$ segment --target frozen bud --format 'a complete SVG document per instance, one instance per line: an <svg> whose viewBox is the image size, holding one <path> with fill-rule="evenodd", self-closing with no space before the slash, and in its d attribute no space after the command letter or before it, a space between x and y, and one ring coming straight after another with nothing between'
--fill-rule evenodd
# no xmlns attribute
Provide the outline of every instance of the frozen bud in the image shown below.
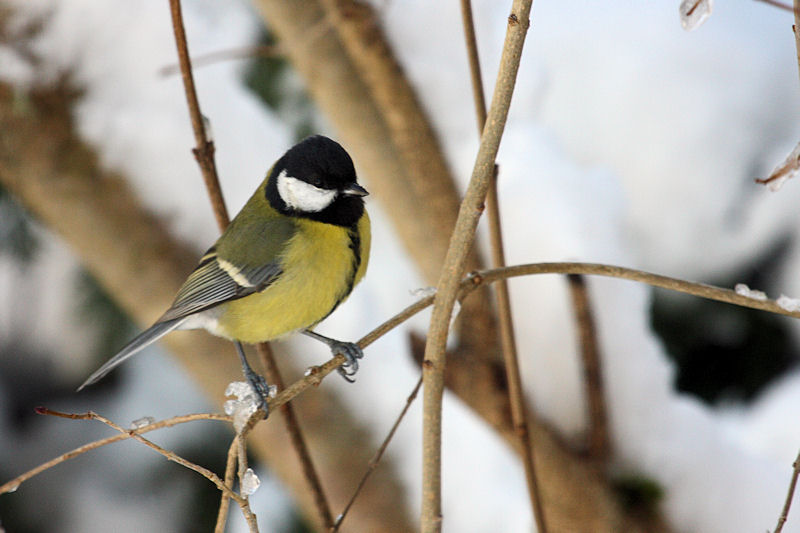
<svg viewBox="0 0 800 533"><path fill-rule="evenodd" d="M409 291L412 296L422 299L423 298L435 295L436 293L436 288L431 286L427 286L429 287L425 287L414 289Z"/></svg>
<svg viewBox="0 0 800 533"><path fill-rule="evenodd" d="M779 190L787 180L795 177L800 171L800 142L795 147L783 161L775 167L768 178L756 180L758 183L767 184L770 190L774 192Z"/></svg>
<svg viewBox="0 0 800 533"><path fill-rule="evenodd" d="M713 0L682 0L679 6L680 19L682 28L687 31L691 31L696 29L705 22L712 12L713 4Z"/></svg>
<svg viewBox="0 0 800 533"><path fill-rule="evenodd" d="M793 298L783 295L781 295L777 300L777 305L783 309L787 311L792 312L800 311L800 299Z"/></svg>
<svg viewBox="0 0 800 533"><path fill-rule="evenodd" d="M151 416L145 416L132 421L129 427L130 430L136 430L141 429L154 423L155 423L155 418Z"/></svg>
<svg viewBox="0 0 800 533"><path fill-rule="evenodd" d="M241 482L241 495L247 497L253 494L259 487L261 483L258 477L250 467L245 472L245 473Z"/></svg>
<svg viewBox="0 0 800 533"><path fill-rule="evenodd" d="M750 289L746 284L740 283L736 284L734 289L737 294L749 298L756 300L763 301L767 300L767 296L764 292L757 290Z"/></svg>
<svg viewBox="0 0 800 533"><path fill-rule="evenodd" d="M258 395L247 382L232 382L227 387L225 393L227 397L235 396L237 398L228 400L225 402L223 407L226 414L233 417L233 425L237 433L240 433L249 419L257 410L260 403L260 399Z"/></svg>

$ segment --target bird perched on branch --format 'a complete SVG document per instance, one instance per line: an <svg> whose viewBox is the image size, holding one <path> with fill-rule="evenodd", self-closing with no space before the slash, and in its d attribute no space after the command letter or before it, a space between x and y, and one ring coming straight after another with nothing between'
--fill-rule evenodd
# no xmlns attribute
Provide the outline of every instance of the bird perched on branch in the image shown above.
<svg viewBox="0 0 800 533"><path fill-rule="evenodd" d="M364 352L355 344L334 340L310 330L341 304L365 274L370 250L370 222L362 198L369 193L358 184L351 158L341 145L326 137L317 135L305 139L287 151L269 170L265 179L218 240L205 254L179 290L172 305L155 323L132 340L88 378L78 390L96 382L117 366L174 329L205 329L211 333L234 341L247 379L266 405L269 388L263 378L253 371L247 362L241 344L264 342L298 331L327 344L334 354L341 353L347 359L338 371L350 381Z"/></svg>

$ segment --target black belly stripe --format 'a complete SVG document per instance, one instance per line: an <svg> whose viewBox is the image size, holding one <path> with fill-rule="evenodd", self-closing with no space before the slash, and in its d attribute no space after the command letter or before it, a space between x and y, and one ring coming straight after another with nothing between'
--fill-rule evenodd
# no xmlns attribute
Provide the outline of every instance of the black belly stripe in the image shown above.
<svg viewBox="0 0 800 533"><path fill-rule="evenodd" d="M348 246L352 252L352 256L351 269L347 276L345 288L338 296L336 301L332 307L318 322L320 322L329 316L350 293L355 285L355 278L361 263L361 240L356 226L348 230L349 241Z"/></svg>

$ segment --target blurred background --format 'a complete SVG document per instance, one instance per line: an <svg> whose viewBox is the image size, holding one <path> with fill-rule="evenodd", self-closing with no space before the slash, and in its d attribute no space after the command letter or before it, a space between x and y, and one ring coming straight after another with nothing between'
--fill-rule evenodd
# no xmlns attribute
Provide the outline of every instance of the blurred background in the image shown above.
<svg viewBox="0 0 800 533"><path fill-rule="evenodd" d="M191 149L193 143L166 1L0 0L0 446L0 484L61 453L111 433L97 423L36 416L36 405L71 412L94 410L126 427L133 419L220 410L224 383L238 378L234 349L223 342L208 356L201 332L171 345L152 348L85 391L74 393L84 378L170 303L169 282L142 285L154 269L183 265L169 277L180 280L218 233ZM800 87L791 12L754 0L721 1L705 24L690 33L681 29L677 0L535 3L511 111L498 159L501 210L508 264L570 260L616 264L729 288L741 282L776 297L800 295L800 184L792 180L776 193L759 184L800 140ZM603 365L612 451L598 482L623 518L645 531L762 531L772 528L780 514L799 445L798 323L791 319L616 280L588 279ZM417 298L411 292L434 283L436 242L446 243L447 229L431 223L429 243L404 218L417 218L412 201L393 193L407 179L370 158L381 140L350 128L341 116L360 112L341 98L351 79L325 86L323 66L297 66L296 57L328 54L322 47L338 22L331 17L287 31L278 15L281 2L185 0L183 8L200 103L213 131L221 184L232 215L243 204L272 162L296 141L313 132L337 138L353 154L375 228L368 278L319 331L355 340ZM0 523L7 532L211 531L220 494L209 482L131 441L97 450L49 470L0 498ZM478 143L458 2L391 1L355 5L372 13L440 143L418 149L440 152L452 175L453 194L467 186ZM408 339L410 332L424 333L429 316L424 313L371 346L354 386L332 377L298 401L302 426L321 429L328 408L348 419L309 438L337 515L346 493L335 480L359 474L399 413L419 374ZM564 455L581 468L587 418L574 318L562 276L537 276L510 282L520 362L529 403ZM493 422L464 391L446 396L444 435L444 529L451 531L534 531L522 470L516 454ZM378 479L364 491L397 511L391 518L363 504L344 531L413 529L419 512L421 401L416 401L391 446ZM286 440L267 440L251 461L263 484L252 500L262 531L314 531L302 491L276 455ZM221 474L232 430L208 421L161 431L153 437L158 443ZM492 94L510 2L473 1L485 91ZM289 382L327 358L326 351L300 338L274 343ZM96 219L99 207L57 210L58 204L79 206L83 188L71 184L82 176L116 220ZM594 516L563 530L620 531L622 522ZM545 489L545 503L562 509L578 498L569 487ZM143 262L132 270L108 273L126 248ZM134 249L147 228L165 237L150 249ZM477 259L489 257L484 222L476 246ZM453 341L454 349L473 335L467 322ZM227 530L248 530L235 509ZM120 227L117 250L108 243L107 227ZM791 515L783 531L800 531L800 518ZM232 371L220 384L214 364ZM132 204L148 219L129 218ZM75 233L84 221L97 232Z"/></svg>

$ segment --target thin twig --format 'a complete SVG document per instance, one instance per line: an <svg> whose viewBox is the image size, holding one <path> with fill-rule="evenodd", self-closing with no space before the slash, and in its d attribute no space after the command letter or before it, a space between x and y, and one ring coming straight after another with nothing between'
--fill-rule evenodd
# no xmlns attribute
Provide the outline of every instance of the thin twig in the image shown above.
<svg viewBox="0 0 800 533"><path fill-rule="evenodd" d="M225 230L230 221L216 172L213 143L206 140L202 117L194 86L192 71L180 9L180 0L170 0L179 62L186 92L187 102L198 148L194 152L203 173L205 183L216 219L221 232ZM282 409L293 446L299 456L305 476L314 495L317 508L324 526L330 527L332 519L329 507L323 493L319 479L292 408L288 405ZM264 343L257 348L270 373L270 380L282 387L283 381L268 344ZM240 466L246 463L246 457L241 454L245 444L240 438ZM244 470L240 468L241 476Z"/></svg>
<svg viewBox="0 0 800 533"><path fill-rule="evenodd" d="M201 466L191 462L143 437L135 430L126 430L107 418L96 413L90 411L87 418L99 421L107 425L122 434L129 434L133 439L138 441L154 450L169 460L198 473L209 480L217 486L217 488L242 505L243 501L242 497L237 494L228 486L213 472Z"/></svg>
<svg viewBox="0 0 800 533"><path fill-rule="evenodd" d="M799 452L793 464L793 472L786 499L777 523L775 531L772 533L781 533L781 532L788 517L788 515L794 495L799 475L800 475L800 452Z"/></svg>
<svg viewBox="0 0 800 533"><path fill-rule="evenodd" d="M472 92L476 115L479 137L484 129L486 121L486 104L482 81L482 77L473 17L473 13L471 5L471 0L461 0L462 25L465 33L465 41L470 69L470 76L472 87Z"/></svg>
<svg viewBox="0 0 800 533"><path fill-rule="evenodd" d="M246 444L246 439L241 435L237 435L234 441L237 446L237 450L239 469L238 468L239 486L240 493L243 491L248 464ZM250 508L248 496L242 496L243 501L240 506L251 533L258 533L257 518Z"/></svg>
<svg viewBox="0 0 800 533"><path fill-rule="evenodd" d="M111 436L81 446L54 458L31 469L0 486L0 494L15 491L22 483L47 470L70 459L84 454L90 451L113 443L132 438L132 434L126 433ZM153 423L136 430L137 435L155 430L197 420L209 420L222 421L232 423L231 417L225 415L211 414L191 414L176 417ZM57 412L44 408L37 408L36 413L75 419L91 419L90 415L86 414L77 415Z"/></svg>
<svg viewBox="0 0 800 533"><path fill-rule="evenodd" d="M501 280L494 285L498 316L501 345L508 386L508 391L513 427L519 439L532 513L536 522L538 533L547 533L545 514L535 468L533 449L527 422L527 408L522 387L508 286L506 280ZM461 0L462 21L468 55L479 137L483 131L486 121L486 107L471 4L471 0ZM492 177L486 197L492 267L502 267L506 264L502 234L497 187L498 168L495 164Z"/></svg>
<svg viewBox="0 0 800 533"><path fill-rule="evenodd" d="M596 330L584 277L577 274L569 274L568 279L579 335L583 368L583 381L588 405L589 423L588 453L591 458L600 462L607 461L610 450L610 443L602 368L597 340Z"/></svg>
<svg viewBox="0 0 800 533"><path fill-rule="evenodd" d="M791 5L785 4L776 0L756 0L765 3L784 10L789 11L793 11L793 9Z"/></svg>
<svg viewBox="0 0 800 533"><path fill-rule="evenodd" d="M226 463L225 478L224 482L228 486L233 486L235 475L235 470L238 448L238 434L232 441L228 451ZM227 520L230 499L226 493L222 491L217 520L214 533L224 533Z"/></svg>
<svg viewBox="0 0 800 533"><path fill-rule="evenodd" d="M532 275L551 274L571 274L594 275L628 280L708 299L783 315L800 319L800 311L790 311L781 307L773 300L760 300L741 295L731 290L669 277L619 266L591 263L554 262L517 265L471 273L462 280L458 288L458 298L462 299L478 288L488 283L494 283L502 279ZM311 367L306 376L298 380L276 395L269 403L270 410L289 401L307 389L319 385L325 377L346 361L344 355L337 355L323 364ZM429 295L415 302L371 331L356 343L363 349L393 329L433 304L435 295Z"/></svg>
<svg viewBox="0 0 800 533"><path fill-rule="evenodd" d="M330 529L333 525L333 519L329 503L322 487L321 481L314 466L306 441L300 427L293 405L285 402L280 408L292 446L296 450L305 477L313 496L319 519L324 530ZM268 381L276 385L278 391L285 389L285 383L280 373L272 349L268 343L262 343L256 346Z"/></svg>
<svg viewBox="0 0 800 533"><path fill-rule="evenodd" d="M103 423L120 433L116 439L110 438L100 440L80 447L18 477L0 487L0 493L9 492L2 489L12 484L12 491L23 481L44 470L66 460L101 446L127 438L131 438L140 442L155 450L168 459L203 475L229 496L239 501L241 499L226 486L216 474L205 468L189 461L141 436L142 433L165 427L196 420L205 419L230 421L230 417L219 415L204 414L187 415L166 420L159 423L155 422L139 428L127 430L105 417L91 410L85 413L68 413L57 411L42 407L36 407L37 414L53 416L75 420L95 420Z"/></svg>
<svg viewBox="0 0 800 533"><path fill-rule="evenodd" d="M793 32L795 37L796 50L798 62L798 74L800 74L800 0L794 0L793 6L794 18Z"/></svg>
<svg viewBox="0 0 800 533"><path fill-rule="evenodd" d="M338 532L341 525L350 509L372 473L376 469L395 433L410 407L416 398L422 385L422 378L421 376L407 399L405 405L393 425L386 437L373 458L369 462L367 470L359 482L352 496L330 530L330 533L334 533Z"/></svg>
<svg viewBox="0 0 800 533"><path fill-rule="evenodd" d="M472 246L475 231L491 179L497 153L507 117L523 46L529 25L529 16L532 0L514 0L508 21L507 32L494 93L469 185L459 210L459 214L441 272L422 366L425 386L423 397L423 467L421 529L424 533L441 530L441 445L442 399L444 388L445 348L450 319L468 252Z"/></svg>
<svg viewBox="0 0 800 533"><path fill-rule="evenodd" d="M282 51L279 45L255 45L214 51L209 53L193 56L191 59L193 70L219 62L240 59L246 59L254 57L268 58L280 56ZM158 74L165 77L174 75L181 72L179 64L173 64L162 67L158 70Z"/></svg>
<svg viewBox="0 0 800 533"><path fill-rule="evenodd" d="M193 153L200 167L212 204L215 217L220 228L225 228L229 222L229 218L221 192L214 156L215 149L213 141L208 139L195 88L185 31L182 18L180 0L169 0L179 62L188 106L196 144Z"/></svg>

